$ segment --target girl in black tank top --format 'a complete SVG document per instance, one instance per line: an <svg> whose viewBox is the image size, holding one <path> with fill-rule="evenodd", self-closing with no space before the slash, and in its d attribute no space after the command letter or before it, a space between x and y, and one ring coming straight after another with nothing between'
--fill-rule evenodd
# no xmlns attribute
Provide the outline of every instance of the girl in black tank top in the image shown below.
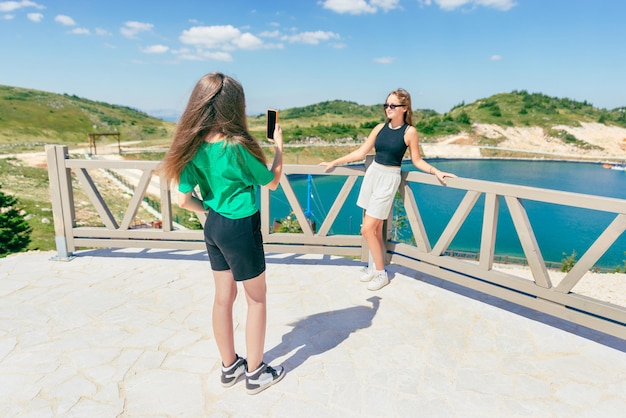
<svg viewBox="0 0 626 418"><path fill-rule="evenodd" d="M391 211L395 194L400 183L400 169L403 157L408 147L412 163L420 170L435 175L442 184L446 183L446 178L455 178L454 174L439 171L421 157L419 149L418 136L412 121L412 107L410 95L406 90L396 89L388 95L384 108L386 119L372 130L365 142L356 150L331 162L322 162L326 172L331 170L337 165L365 159L366 155L375 147L374 162L367 168L359 194L358 205L365 209L361 231L371 253L368 267L364 269L361 281L366 282L368 290L378 290L389 283L384 262L386 250L383 240L382 228L384 220L388 218Z"/></svg>
<svg viewBox="0 0 626 418"><path fill-rule="evenodd" d="M381 165L390 166L400 166L405 153L408 147L404 138L405 133L409 125L405 123L397 129L390 129L389 123L386 122L376 137L375 146L375 161Z"/></svg>

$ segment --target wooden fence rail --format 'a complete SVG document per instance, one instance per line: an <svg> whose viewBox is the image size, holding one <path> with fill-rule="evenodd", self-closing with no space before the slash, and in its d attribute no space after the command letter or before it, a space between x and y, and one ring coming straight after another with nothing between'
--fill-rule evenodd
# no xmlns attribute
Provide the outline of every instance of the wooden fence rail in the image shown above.
<svg viewBox="0 0 626 418"><path fill-rule="evenodd" d="M626 230L626 200L463 178L449 179L446 189L463 191L464 195L440 236L434 242L429 238L416 200L410 185L416 183L441 186L434 176L418 172L402 172L400 191L408 223L416 246L390 240L390 218L385 225L387 258L391 262L524 306L621 338L626 339L626 307L577 294L574 288L589 270ZM158 161L122 161L70 159L67 147L50 145L46 147L58 259L70 259L78 247L205 249L202 230L176 229L172 219L172 193L168 184L159 180L155 173ZM302 233L275 233L271 229L270 191L263 188L261 194L262 231L266 250L270 252L309 253L326 254L367 258L367 247L360 235L334 235L329 232L348 196L364 172L363 167L337 167L330 173L324 173L321 166L285 165L280 185L290 206L302 229ZM558 284L553 283L524 204L529 201L587 209L610 213L615 217ZM309 223L293 189L289 176L295 174L340 176L346 179L321 224L314 230ZM495 245L498 228L499 207L503 203L507 206L532 276L532 280L494 269ZM89 170L130 170L142 172L121 221L115 220ZM446 255L451 243L480 198L484 198L478 263ZM156 177L163 227L159 229L131 228L141 203ZM75 218L74 191L77 186L83 189L98 213L104 227L77 226Z"/></svg>

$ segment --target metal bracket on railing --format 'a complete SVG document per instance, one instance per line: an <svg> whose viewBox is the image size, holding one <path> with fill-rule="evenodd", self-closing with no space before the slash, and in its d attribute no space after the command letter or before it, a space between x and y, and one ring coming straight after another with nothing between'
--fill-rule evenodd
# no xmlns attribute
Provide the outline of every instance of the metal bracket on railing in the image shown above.
<svg viewBox="0 0 626 418"><path fill-rule="evenodd" d="M67 245L65 237L55 237L55 241L57 250L57 254L49 259L55 261L70 261L77 257L71 253L67 252Z"/></svg>

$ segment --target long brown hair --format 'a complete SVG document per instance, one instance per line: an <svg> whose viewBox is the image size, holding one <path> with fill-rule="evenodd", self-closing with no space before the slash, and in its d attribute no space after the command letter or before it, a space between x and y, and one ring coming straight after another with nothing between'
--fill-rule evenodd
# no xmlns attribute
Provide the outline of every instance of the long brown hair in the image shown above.
<svg viewBox="0 0 626 418"><path fill-rule="evenodd" d="M412 108L411 97L409 93L405 89L399 88L388 94L387 98L392 95L395 95L399 100L401 104L406 106L406 110L404 114L404 122L410 125L413 125L412 120L413 112ZM386 123L390 120L386 118Z"/></svg>
<svg viewBox="0 0 626 418"><path fill-rule="evenodd" d="M262 163L266 164L266 158L258 141L249 133L245 113L245 98L243 88L240 83L230 77L218 72L205 74L196 84L191 94L187 105L177 125L172 143L158 169L159 174L168 181L174 180L178 181L181 173L187 163L191 161L201 145L209 134L219 133L226 136L225 140L231 145L240 144Z"/></svg>

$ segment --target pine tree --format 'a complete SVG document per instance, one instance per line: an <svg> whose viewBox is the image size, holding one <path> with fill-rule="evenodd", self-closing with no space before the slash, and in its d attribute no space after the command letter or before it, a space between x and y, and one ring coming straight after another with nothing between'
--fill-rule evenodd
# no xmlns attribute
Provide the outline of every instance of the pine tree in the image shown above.
<svg viewBox="0 0 626 418"><path fill-rule="evenodd" d="M30 236L32 229L21 212L17 207L18 203L18 199L10 195L5 194L0 190L0 258L10 254L21 251L29 245L30 241Z"/></svg>

